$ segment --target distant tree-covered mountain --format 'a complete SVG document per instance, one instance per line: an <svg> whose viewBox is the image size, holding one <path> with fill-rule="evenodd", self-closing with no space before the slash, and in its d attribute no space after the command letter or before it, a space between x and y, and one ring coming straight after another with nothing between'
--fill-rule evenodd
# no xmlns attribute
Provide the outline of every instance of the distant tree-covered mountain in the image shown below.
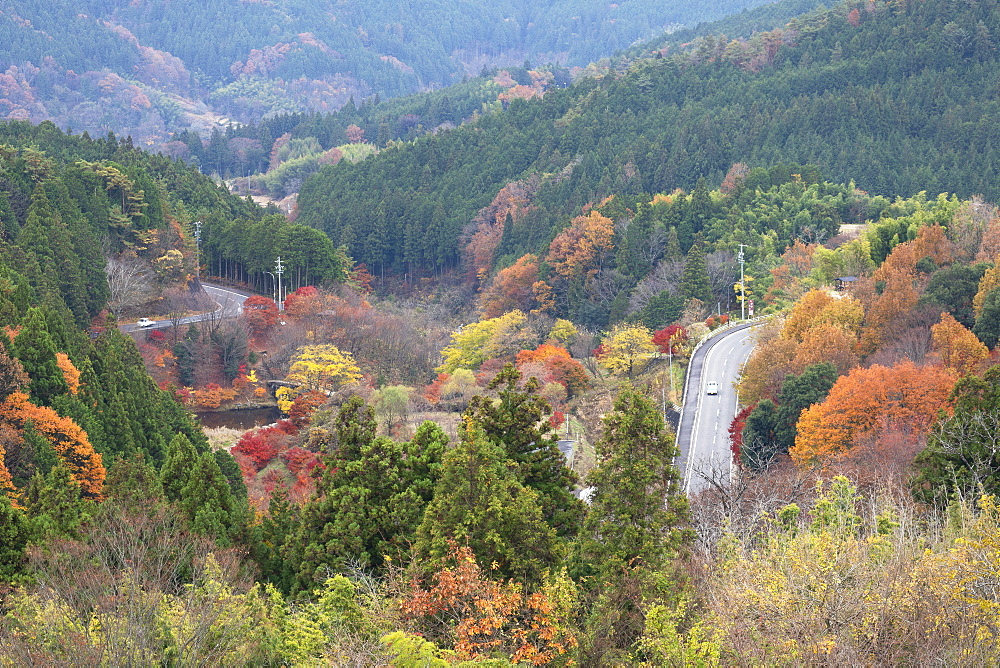
<svg viewBox="0 0 1000 668"><path fill-rule="evenodd" d="M167 140L169 132L186 126L204 130L223 118L246 122L274 113L336 110L353 96L358 100L377 94L385 98L442 87L479 73L484 66L519 64L527 60L579 66L677 26L714 19L760 4L762 0L730 0L693 6L682 1L627 0L617 3L577 0L538 4L527 0L422 2L384 1L356 3L279 0L275 2L196 2L192 0L124 2L55 0L45 3L5 0L0 5L0 118L49 119L60 125L102 133L110 130L154 146Z"/></svg>
<svg viewBox="0 0 1000 668"><path fill-rule="evenodd" d="M305 182L299 196L299 221L326 231L359 260L401 272L465 266L483 269L470 242L494 235L495 266L504 266L525 253L541 253L578 213L614 195L620 220L629 221L638 204L681 187L697 195L699 179L718 185L737 162L751 168L783 164L816 165L825 177L880 195L951 192L997 199L1000 152L994 130L1000 120L993 94L1000 82L997 43L1000 38L1000 8L991 0L973 4L932 1L900 4L883 2L850 3L812 13L746 40L701 36L682 49L663 50L564 89L551 90L541 99L512 101L507 112L487 115L458 129L394 147L358 164L330 166ZM684 253L699 232L727 228L724 213L703 199L703 210L690 213L690 229L677 228Z"/></svg>

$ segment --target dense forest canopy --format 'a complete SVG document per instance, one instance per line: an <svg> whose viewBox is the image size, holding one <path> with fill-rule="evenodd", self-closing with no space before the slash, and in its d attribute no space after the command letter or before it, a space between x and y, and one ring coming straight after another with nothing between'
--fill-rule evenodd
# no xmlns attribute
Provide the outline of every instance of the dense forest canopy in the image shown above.
<svg viewBox="0 0 1000 668"><path fill-rule="evenodd" d="M694 5L678 1L626 0L619 3L573 0L541 5L523 0L403 3L398 0L357 3L283 1L204 3L191 1L114 3L103 0L39 3L9 0L0 5L0 72L0 118L50 119L62 126L103 134L108 130L156 145L169 141L169 133L189 127L204 132L219 120L254 121L276 113L336 110L351 98L392 97L448 86L493 65L517 65L529 61L581 66L676 26L696 24L761 4L760 0L738 0Z"/></svg>
<svg viewBox="0 0 1000 668"><path fill-rule="evenodd" d="M299 199L300 221L324 230L370 266L429 271L461 264L468 235L481 228L476 215L513 183L531 184L510 226L500 223L498 257L509 262L525 252L540 252L580 209L614 195L623 214L654 194L694 188L702 177L717 185L736 162L759 168L780 163L815 164L827 179L856 185L874 195L951 192L996 198L996 105L982 94L998 85L996 37L1000 31L997 4L871 3L816 12L747 41L701 37L685 52L635 61L624 71L582 81L568 89L549 91L543 99L513 100L506 113L489 115L455 130L395 147L361 163L329 166L304 183ZM695 229L711 226L712 212Z"/></svg>

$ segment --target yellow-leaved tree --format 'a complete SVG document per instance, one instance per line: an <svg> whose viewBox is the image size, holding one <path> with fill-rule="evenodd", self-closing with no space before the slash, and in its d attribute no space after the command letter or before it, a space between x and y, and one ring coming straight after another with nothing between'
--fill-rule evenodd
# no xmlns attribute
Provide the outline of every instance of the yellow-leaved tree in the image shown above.
<svg viewBox="0 0 1000 668"><path fill-rule="evenodd" d="M360 380L361 372L351 353L342 351L332 344L301 346L292 361L286 380L299 384L301 388L314 391L331 392L344 385Z"/></svg>
<svg viewBox="0 0 1000 668"><path fill-rule="evenodd" d="M443 363L436 369L437 373L451 373L460 368L474 370L488 359L514 355L523 348L524 325L527 319L521 310L513 310L503 315L467 325L451 335L452 343L442 350Z"/></svg>
<svg viewBox="0 0 1000 668"><path fill-rule="evenodd" d="M648 362L655 354L657 350L652 341L652 334L646 326L621 324L614 327L610 334L603 340L597 356L600 366L615 374L622 374L626 373L630 376Z"/></svg>

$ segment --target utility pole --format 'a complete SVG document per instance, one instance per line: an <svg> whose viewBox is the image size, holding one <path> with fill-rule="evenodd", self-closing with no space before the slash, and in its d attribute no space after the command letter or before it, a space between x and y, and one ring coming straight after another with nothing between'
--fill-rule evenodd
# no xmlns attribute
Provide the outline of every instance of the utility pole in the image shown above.
<svg viewBox="0 0 1000 668"><path fill-rule="evenodd" d="M278 295L277 303L279 311L283 311L282 288L282 275L284 271L280 256L278 255L275 270L275 272L278 278L278 288L277 297Z"/></svg>
<svg viewBox="0 0 1000 668"><path fill-rule="evenodd" d="M746 304L745 291L745 287L744 268L745 260L743 248L747 245L739 244L740 250L737 258L740 265L740 284L741 296L740 300L741 304L741 320L745 320L745 308Z"/></svg>
<svg viewBox="0 0 1000 668"><path fill-rule="evenodd" d="M202 224L199 220L194 222L195 230L194 236L196 243L196 256L195 260L196 268L196 282L200 283L200 250L201 228Z"/></svg>

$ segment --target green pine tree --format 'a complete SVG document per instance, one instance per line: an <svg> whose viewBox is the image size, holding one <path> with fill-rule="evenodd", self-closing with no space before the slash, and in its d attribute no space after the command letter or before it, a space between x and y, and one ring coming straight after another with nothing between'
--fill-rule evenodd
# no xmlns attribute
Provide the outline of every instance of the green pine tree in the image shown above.
<svg viewBox="0 0 1000 668"><path fill-rule="evenodd" d="M713 300L713 295L704 254L704 246L701 236L697 235L687 255L681 281L680 294L685 299L698 299L707 304Z"/></svg>
<svg viewBox="0 0 1000 668"><path fill-rule="evenodd" d="M15 508L7 495L0 491L0 583L9 583L23 572L26 548L31 534L29 524L23 513Z"/></svg>
<svg viewBox="0 0 1000 668"><path fill-rule="evenodd" d="M182 434L177 434L168 445L166 455L166 460L160 471L160 479L165 497L171 502L179 502L183 497L183 492L193 472L198 456L190 441Z"/></svg>
<svg viewBox="0 0 1000 668"><path fill-rule="evenodd" d="M26 492L28 513L31 521L33 535L44 538L65 538L77 540L81 538L83 527L92 514L92 503L83 499L80 486L73 478L68 469L60 463L53 467L44 478L37 471L30 481Z"/></svg>
<svg viewBox="0 0 1000 668"><path fill-rule="evenodd" d="M246 508L237 502L234 498L228 481L222 473L213 454L205 451L196 460L185 485L181 490L180 507L189 519L192 531L202 535L214 538L221 547L229 547L241 536L246 520Z"/></svg>

